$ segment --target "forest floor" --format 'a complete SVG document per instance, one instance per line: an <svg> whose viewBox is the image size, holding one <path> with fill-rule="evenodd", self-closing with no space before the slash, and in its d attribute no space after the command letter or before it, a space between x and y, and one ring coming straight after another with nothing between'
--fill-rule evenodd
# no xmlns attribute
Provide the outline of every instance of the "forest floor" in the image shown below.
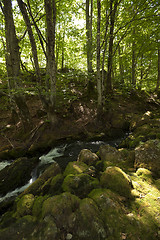
<svg viewBox="0 0 160 240"><path fill-rule="evenodd" d="M75 100L67 102L64 105L63 103L57 107L58 124L53 127L47 119L47 115L43 108L41 103L37 96L27 96L26 99L32 119L33 123L33 129L27 133L23 132L22 124L19 120L14 124L11 120L11 113L5 101L1 100L0 110L1 114L0 115L0 147L1 151L6 149L10 149L18 147L25 147L28 143L31 145L36 142L39 141L51 138L52 142L62 139L69 138L80 138L92 136L102 133L106 129L111 127L113 121L115 121L120 114L126 117L131 118L135 114L143 114L148 111L156 111L160 105L160 101L153 94L149 95L143 92L130 92L123 94L115 90L114 94L109 96L105 104L105 109L104 113L98 116L96 108L96 99L89 100L87 96L78 98ZM132 119L127 119L130 121Z"/></svg>

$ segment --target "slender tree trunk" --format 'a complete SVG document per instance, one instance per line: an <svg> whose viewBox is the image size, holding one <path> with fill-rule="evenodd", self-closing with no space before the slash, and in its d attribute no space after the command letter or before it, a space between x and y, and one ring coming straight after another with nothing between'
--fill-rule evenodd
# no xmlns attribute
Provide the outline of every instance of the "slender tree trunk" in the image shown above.
<svg viewBox="0 0 160 240"><path fill-rule="evenodd" d="M97 8L98 12L97 19L97 84L98 100L98 109L100 110L102 107L102 84L101 80L100 67L100 31L101 15L101 1L99 0L97 0Z"/></svg>
<svg viewBox="0 0 160 240"><path fill-rule="evenodd" d="M110 32L109 45L108 62L108 70L107 74L106 91L107 93L112 91L112 70L113 54L113 42L114 36L113 37L114 30L115 18L116 10L117 12L118 1L115 1L114 7L113 8L113 3L114 1L112 0L110 0L110 13L111 11L110 18Z"/></svg>
<svg viewBox="0 0 160 240"><path fill-rule="evenodd" d="M18 4L24 19L25 23L26 24L29 37L32 50L32 52L34 63L35 72L38 80L40 83L40 72L38 58L37 52L37 48L35 40L32 29L30 20L27 12L25 3L21 0L17 0Z"/></svg>
<svg viewBox="0 0 160 240"><path fill-rule="evenodd" d="M90 4L90 0L86 0L86 30L87 46L87 67L88 73L91 73L92 71L92 20L93 4L93 0L91 0L91 2Z"/></svg>
<svg viewBox="0 0 160 240"><path fill-rule="evenodd" d="M103 55L102 62L102 100L104 103L104 98L105 86L106 78L105 80L106 76L106 72L104 68L105 64L106 53L107 47L107 42L108 44L107 37L109 23L109 19L108 10L106 10L106 28L105 32L104 45Z"/></svg>
<svg viewBox="0 0 160 240"><path fill-rule="evenodd" d="M135 42L134 38L135 32L135 27L133 30L133 35L132 50L132 83L133 87L136 87L136 78L135 74L136 70L136 57L135 53L136 55L135 50Z"/></svg>
<svg viewBox="0 0 160 240"><path fill-rule="evenodd" d="M57 118L55 113L56 95L56 70L55 51L55 37L56 17L56 9L55 0L44 0L45 5L46 17L46 25L47 45L47 70L49 75L50 85L50 93L48 92L49 96L50 94L49 103L47 109L49 119L54 125L57 121Z"/></svg>
<svg viewBox="0 0 160 240"><path fill-rule="evenodd" d="M157 83L156 90L159 90L160 82L160 46L158 46L158 74ZM158 42L158 44L159 44L159 43Z"/></svg>
<svg viewBox="0 0 160 240"><path fill-rule="evenodd" d="M25 100L22 94L20 93L19 88L21 84L20 79L20 57L18 41L16 34L13 17L12 10L12 5L11 0L3 0L3 12L5 20L5 27L6 47L6 63L8 78L10 90L12 94L12 90L14 93L12 96L19 110L19 114L25 131L29 130L32 126L32 122L28 108Z"/></svg>
<svg viewBox="0 0 160 240"><path fill-rule="evenodd" d="M120 82L123 86L124 82L124 71L123 60L121 54L121 49L119 44L118 48L119 58L119 64L120 78Z"/></svg>

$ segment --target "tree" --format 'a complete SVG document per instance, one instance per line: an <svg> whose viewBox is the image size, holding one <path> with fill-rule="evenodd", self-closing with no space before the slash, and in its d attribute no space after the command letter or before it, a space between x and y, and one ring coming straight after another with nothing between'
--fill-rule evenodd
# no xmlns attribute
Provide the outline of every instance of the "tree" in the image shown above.
<svg viewBox="0 0 160 240"><path fill-rule="evenodd" d="M33 34L31 23L30 19L28 15L25 3L21 0L17 0L18 4L24 19L25 23L26 24L29 37L31 45L32 53L34 61L35 72L37 77L37 79L40 83L40 72L38 59L37 50L36 42Z"/></svg>
<svg viewBox="0 0 160 240"><path fill-rule="evenodd" d="M24 130L27 131L32 128L32 122L30 114L25 100L24 97L21 92L21 87L22 85L20 79L20 55L18 41L16 34L13 16L12 11L12 5L11 0L3 0L3 6L1 3L1 7L4 15L5 23L5 28L6 48L6 53L5 55L7 72L8 76L8 80L11 97L15 102L19 110L19 115L23 125Z"/></svg>
<svg viewBox="0 0 160 240"><path fill-rule="evenodd" d="M98 10L97 19L97 84L98 100L98 109L100 110L102 107L102 84L100 72L100 32L101 16L101 1L99 0L97 0L97 12Z"/></svg>
<svg viewBox="0 0 160 240"><path fill-rule="evenodd" d="M92 73L93 69L92 68L92 23L93 7L93 0L86 0L86 30L87 46L87 68L88 74Z"/></svg>

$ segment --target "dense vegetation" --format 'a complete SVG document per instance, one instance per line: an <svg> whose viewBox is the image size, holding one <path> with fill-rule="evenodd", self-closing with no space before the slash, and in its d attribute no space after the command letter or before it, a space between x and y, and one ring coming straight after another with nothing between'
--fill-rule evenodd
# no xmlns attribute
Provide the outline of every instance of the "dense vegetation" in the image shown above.
<svg viewBox="0 0 160 240"><path fill-rule="evenodd" d="M88 0L70 1L60 0L62 1L40 0L36 1L28 0L24 1L20 0L15 1L7 0L0 1L1 10L0 14L1 22L1 26L0 30L1 36L0 42L1 46L1 63L0 67L1 81L1 96L6 95L14 118L17 113L25 130L32 128L32 121L24 96L36 94L41 101L44 109L47 113L49 121L56 124L57 118L56 112L60 102L66 103L70 99L76 99L78 94L74 88L76 86L82 86L82 92L87 89L86 94L91 98L90 94L96 89L96 95L95 99L99 110L103 110L108 94L112 94L117 88L123 91L134 89L141 89L149 91L159 90L160 73L159 34L159 5L158 1L142 1L116 0L100 1Z"/></svg>
<svg viewBox="0 0 160 240"><path fill-rule="evenodd" d="M135 240L155 240L160 239L160 93L160 34L159 30L160 12L160 5L158 0L96 0L85 0L70 1L62 0L0 0L0 113L0 180L0 239L20 240L25 239L32 240L49 239L62 240L89 240L93 239L106 240L118 240L122 239ZM88 149L82 149L77 158L68 163L63 154L61 162L53 162L53 156L49 154L51 162L45 162L47 157L43 155L44 163L40 158L43 154L52 149L59 154L57 146L63 146L63 151L76 151L69 147L78 140L88 141L111 140L118 139L120 143L115 147L108 145L101 145L98 151L93 153Z"/></svg>

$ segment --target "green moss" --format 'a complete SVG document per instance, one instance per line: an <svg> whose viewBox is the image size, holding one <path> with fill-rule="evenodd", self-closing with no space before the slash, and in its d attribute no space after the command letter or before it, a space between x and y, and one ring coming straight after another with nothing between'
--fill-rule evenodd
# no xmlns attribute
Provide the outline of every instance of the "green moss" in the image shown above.
<svg viewBox="0 0 160 240"><path fill-rule="evenodd" d="M42 208L42 218L50 217L51 216L56 224L60 229L65 228L68 232L70 228L70 223L72 226L72 221L74 221L74 217L72 220L72 217L78 208L79 207L80 199L77 197L71 194L72 193L65 192L65 193L51 197L44 201Z"/></svg>
<svg viewBox="0 0 160 240"><path fill-rule="evenodd" d="M76 229L75 236L76 234L76 239L82 240L83 239L98 239L105 240L107 236L105 225L101 216L101 214L97 206L93 200L89 198L86 198L81 201L79 208L77 212L77 217L75 223Z"/></svg>
<svg viewBox="0 0 160 240"><path fill-rule="evenodd" d="M93 189L99 185L99 183L98 179L94 178L87 174L85 174L81 173L83 174L73 175L74 174L67 175L67 176L64 180L63 184L62 185L63 190L69 192L78 196L82 198L83 197L84 197Z"/></svg>
<svg viewBox="0 0 160 240"><path fill-rule="evenodd" d="M50 185L50 189L49 189L48 193L52 195L60 194L62 190L62 187L61 186L63 182L64 178L62 174L57 174L56 176L52 178Z"/></svg>
<svg viewBox="0 0 160 240"><path fill-rule="evenodd" d="M17 203L17 208L16 215L17 217L21 217L26 215L31 214L34 201L34 196L31 194L26 194L28 195L24 195Z"/></svg>
<svg viewBox="0 0 160 240"><path fill-rule="evenodd" d="M116 167L108 167L102 175L100 179L100 184L101 182L102 187L105 187L110 189L116 192L125 197L130 198L131 196L131 182L129 178L126 173L123 172L120 168Z"/></svg>
<svg viewBox="0 0 160 240"><path fill-rule="evenodd" d="M49 196L39 196L35 198L33 205L32 212L33 216L34 216L38 218L41 216L42 212L40 211L42 211L42 207L43 203L48 197Z"/></svg>
<svg viewBox="0 0 160 240"><path fill-rule="evenodd" d="M70 174L79 174L85 171L88 167L85 163L81 162L73 161L75 162L69 162L63 174L65 176L69 175Z"/></svg>
<svg viewBox="0 0 160 240"><path fill-rule="evenodd" d="M143 168L139 168L136 172L137 176L138 176L142 179L150 183L154 182L153 181L152 176L152 172L147 169Z"/></svg>

